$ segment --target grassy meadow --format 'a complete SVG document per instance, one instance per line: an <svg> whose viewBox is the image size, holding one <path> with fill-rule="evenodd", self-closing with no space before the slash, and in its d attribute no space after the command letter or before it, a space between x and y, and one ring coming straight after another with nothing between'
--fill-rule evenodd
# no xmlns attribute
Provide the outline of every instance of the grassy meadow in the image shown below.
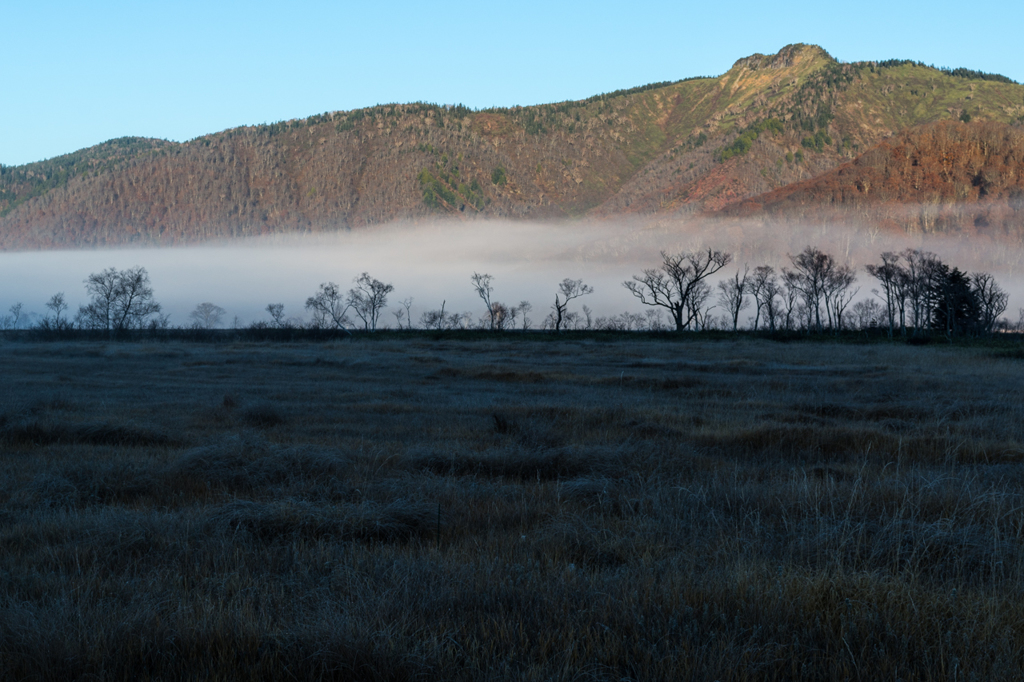
<svg viewBox="0 0 1024 682"><path fill-rule="evenodd" d="M323 343L0 342L0 680L317 680L1010 680L1024 676L1024 360L986 348L741 340L705 341L623 337L445 338L394 335Z"/></svg>

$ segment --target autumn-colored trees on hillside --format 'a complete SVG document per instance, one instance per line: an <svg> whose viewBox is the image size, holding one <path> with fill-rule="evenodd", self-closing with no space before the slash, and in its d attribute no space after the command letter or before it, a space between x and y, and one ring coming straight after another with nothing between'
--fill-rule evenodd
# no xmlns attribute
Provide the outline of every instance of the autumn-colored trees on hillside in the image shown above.
<svg viewBox="0 0 1024 682"><path fill-rule="evenodd" d="M990 122L966 123L947 121L912 129L884 141L855 160L821 176L733 204L722 211L720 215L795 221L843 220L860 224L879 223L910 232L940 232L1024 235L1024 129Z"/></svg>

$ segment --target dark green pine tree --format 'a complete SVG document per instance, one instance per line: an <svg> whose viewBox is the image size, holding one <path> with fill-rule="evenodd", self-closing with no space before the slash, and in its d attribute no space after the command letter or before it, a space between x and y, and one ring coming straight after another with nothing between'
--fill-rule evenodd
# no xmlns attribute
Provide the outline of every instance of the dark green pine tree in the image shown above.
<svg viewBox="0 0 1024 682"><path fill-rule="evenodd" d="M933 316L933 328L950 336L976 333L979 327L980 315L978 302L970 286L970 277L956 268L950 269L944 263L937 274L933 294L935 304Z"/></svg>

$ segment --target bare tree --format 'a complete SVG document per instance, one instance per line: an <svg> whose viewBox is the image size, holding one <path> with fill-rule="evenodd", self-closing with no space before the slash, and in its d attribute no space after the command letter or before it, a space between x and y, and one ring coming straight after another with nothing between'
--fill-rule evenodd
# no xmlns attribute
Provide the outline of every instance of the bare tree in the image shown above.
<svg viewBox="0 0 1024 682"><path fill-rule="evenodd" d="M445 328L444 325L446 318L444 311L444 303L441 309L432 311L425 311L421 316L420 323L423 328L430 330L440 330Z"/></svg>
<svg viewBox="0 0 1024 682"><path fill-rule="evenodd" d="M881 293L875 292L885 303L888 325L888 334L891 339L893 335L896 322L897 309L903 304L897 300L902 296L903 287L900 281L906 277L899 263L899 256L892 252L881 253L882 263L878 265L870 264L866 266L866 272L879 281L882 287Z"/></svg>
<svg viewBox="0 0 1024 682"><path fill-rule="evenodd" d="M53 319L47 318L43 322L51 329L62 330L72 327L64 313L69 308L62 291L53 295L49 301L44 305L53 312Z"/></svg>
<svg viewBox="0 0 1024 682"><path fill-rule="evenodd" d="M989 334L994 330L998 319L1007 309L1009 296L996 282L993 276L988 273L972 273L970 278L972 292L978 303L979 323L982 333Z"/></svg>
<svg viewBox="0 0 1024 682"><path fill-rule="evenodd" d="M670 312L677 331L684 331L697 319L698 323L704 301L696 306L691 299L706 278L723 268L731 261L731 254L709 249L705 251L672 253L661 252L663 260L661 268L644 270L642 275L634 275L632 280L624 282L624 286L645 305L663 307Z"/></svg>
<svg viewBox="0 0 1024 682"><path fill-rule="evenodd" d="M397 328L400 330L403 328L403 321L406 315L406 311L400 308L399 309L392 311L392 313L396 319Z"/></svg>
<svg viewBox="0 0 1024 682"><path fill-rule="evenodd" d="M279 329L285 327L284 308L284 304L280 303L271 303L264 309L270 314L272 321L272 326Z"/></svg>
<svg viewBox="0 0 1024 682"><path fill-rule="evenodd" d="M943 270L943 264L935 254L917 249L907 249L899 254L888 252L881 254L882 264L866 266L867 272L881 283L883 289L875 294L885 302L889 337L893 336L898 326L901 335L906 336L908 323L914 327L914 336L931 327L932 316L937 301L935 292L941 288L939 278Z"/></svg>
<svg viewBox="0 0 1024 682"><path fill-rule="evenodd" d="M200 304L190 313L189 318L193 321L193 325L197 328L204 329L211 329L218 326L226 313L224 309L210 302L205 302Z"/></svg>
<svg viewBox="0 0 1024 682"><path fill-rule="evenodd" d="M828 279L837 264L831 255L825 253L814 247L808 246L804 251L795 256L789 256L794 268L791 274L784 270L784 274L788 274L788 281L790 285L798 290L803 298L807 310L809 327L813 326L818 333L822 332L821 310L825 295Z"/></svg>
<svg viewBox="0 0 1024 682"><path fill-rule="evenodd" d="M887 318L887 312L875 299L869 298L857 302L852 306L851 310L856 328L863 330L884 325Z"/></svg>
<svg viewBox="0 0 1024 682"><path fill-rule="evenodd" d="M933 304L932 295L937 283L936 278L941 270L942 262L934 253L912 249L906 249L901 254L905 264L902 268L899 293L906 302L910 304L915 337L931 326L931 321ZM901 327L905 327L905 315L901 310Z"/></svg>
<svg viewBox="0 0 1024 682"><path fill-rule="evenodd" d="M78 314L80 326L96 329L114 330L116 315L115 309L120 295L119 291L121 278L120 272L112 267L97 273L90 274L85 281L87 293L92 297L90 303L81 307Z"/></svg>
<svg viewBox="0 0 1024 682"><path fill-rule="evenodd" d="M638 313L631 313L627 311L620 314L609 317L600 317L594 322L597 329L617 331L628 331L641 328L645 321L645 315Z"/></svg>
<svg viewBox="0 0 1024 682"><path fill-rule="evenodd" d="M364 272L353 280L356 286L349 290L347 302L349 306L363 323L365 331L375 331L381 314L387 303L387 296L394 290L393 286L371 277L368 273Z"/></svg>
<svg viewBox="0 0 1024 682"><path fill-rule="evenodd" d="M92 297L90 303L79 308L78 318L81 325L89 328L116 331L145 328L152 317L160 314L161 306L153 299L153 292L146 269L140 266L119 271L114 268L91 274L85 281L87 293Z"/></svg>
<svg viewBox="0 0 1024 682"><path fill-rule="evenodd" d="M478 296L484 301L489 318L489 328L494 331L495 325L495 315L491 300L493 289L492 283L493 279L492 275L473 272L471 279L474 289Z"/></svg>
<svg viewBox="0 0 1024 682"><path fill-rule="evenodd" d="M10 315L7 315L0 319L0 329L9 330L16 330L20 322L23 307L22 303L18 302L13 305L9 308Z"/></svg>
<svg viewBox="0 0 1024 682"><path fill-rule="evenodd" d="M645 313L647 330L652 331L663 331L664 327L662 319L662 314L661 310L652 309L645 311Z"/></svg>
<svg viewBox="0 0 1024 682"><path fill-rule="evenodd" d="M773 267L768 265L756 267L750 281L750 292L754 298L755 304L755 315L753 323L753 330L757 332L762 314L763 312L769 320L770 331L774 331L775 300L779 292L777 276Z"/></svg>
<svg viewBox="0 0 1024 682"><path fill-rule="evenodd" d="M338 285L332 282L321 284L318 291L315 295L308 298L305 304L306 309L311 310L313 317L313 326L319 328L333 328L348 331L347 327L350 323L347 314L351 304L344 302Z"/></svg>
<svg viewBox="0 0 1024 682"><path fill-rule="evenodd" d="M718 306L707 304L713 292L711 286L705 281L700 281L693 286L688 297L686 310L695 330L699 331L711 328L709 324L713 319L709 312Z"/></svg>
<svg viewBox="0 0 1024 682"><path fill-rule="evenodd" d="M459 328L462 324L462 316L457 313L445 314L445 301L443 301L442 306L439 310L428 311L423 313L421 317L420 322L423 328L441 331L442 330L450 330Z"/></svg>
<svg viewBox="0 0 1024 682"><path fill-rule="evenodd" d="M412 330L412 323L411 308L414 299L412 297L408 297L400 302L402 309L394 313L398 322L399 329L401 329L401 322L403 318L406 320L406 328Z"/></svg>
<svg viewBox="0 0 1024 682"><path fill-rule="evenodd" d="M593 329L593 311L588 306L584 305L580 307L582 311L583 320L585 320L584 327L587 331ZM647 311L650 312L658 312L656 311Z"/></svg>
<svg viewBox="0 0 1024 682"><path fill-rule="evenodd" d="M851 289L856 280L856 274L854 269L845 265L837 265L827 274L824 290L824 298L829 320L830 327L837 333L842 330L842 318L846 308L859 291L859 288Z"/></svg>
<svg viewBox="0 0 1024 682"><path fill-rule="evenodd" d="M522 316L522 328L524 331L529 329L532 321L526 314L532 310L531 302L523 299L517 307L520 315Z"/></svg>
<svg viewBox="0 0 1024 682"><path fill-rule="evenodd" d="M568 304L571 300L593 293L593 288L589 285L584 284L582 279L574 280L566 277L559 285L559 293L556 293L555 301L552 307L553 320L553 324L555 331L560 331L565 317Z"/></svg>
<svg viewBox="0 0 1024 682"><path fill-rule="evenodd" d="M481 321L481 327L490 323L492 330L501 331L514 327L515 321L519 311L514 307L507 306L499 301L493 301L491 309L491 316Z"/></svg>
<svg viewBox="0 0 1024 682"><path fill-rule="evenodd" d="M784 323L784 328L788 331L793 329L795 320L801 317L798 304L800 296L800 291L797 286L798 282L798 275L783 268L782 273L782 280L784 284L782 299L785 312Z"/></svg>
<svg viewBox="0 0 1024 682"><path fill-rule="evenodd" d="M115 309L115 324L114 329L140 329L146 326L151 317L160 313L162 307L153 300L153 292L147 271L143 267L137 266L120 272L120 280L119 295Z"/></svg>
<svg viewBox="0 0 1024 682"><path fill-rule="evenodd" d="M718 282L718 288L720 292L720 300L726 308L731 316L732 330L737 332L739 313L750 305L746 297L749 292L749 269L745 267L742 278L737 270L735 277Z"/></svg>

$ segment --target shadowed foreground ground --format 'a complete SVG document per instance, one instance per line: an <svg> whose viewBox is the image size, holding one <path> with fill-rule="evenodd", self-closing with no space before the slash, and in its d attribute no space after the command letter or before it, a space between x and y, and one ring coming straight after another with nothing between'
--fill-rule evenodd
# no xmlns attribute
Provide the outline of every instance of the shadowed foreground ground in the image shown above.
<svg viewBox="0 0 1024 682"><path fill-rule="evenodd" d="M430 679L1009 680L1024 675L1024 404L1024 363L981 349L767 342L569 341L438 341L425 338L287 345L7 343L0 350L0 679Z"/></svg>

